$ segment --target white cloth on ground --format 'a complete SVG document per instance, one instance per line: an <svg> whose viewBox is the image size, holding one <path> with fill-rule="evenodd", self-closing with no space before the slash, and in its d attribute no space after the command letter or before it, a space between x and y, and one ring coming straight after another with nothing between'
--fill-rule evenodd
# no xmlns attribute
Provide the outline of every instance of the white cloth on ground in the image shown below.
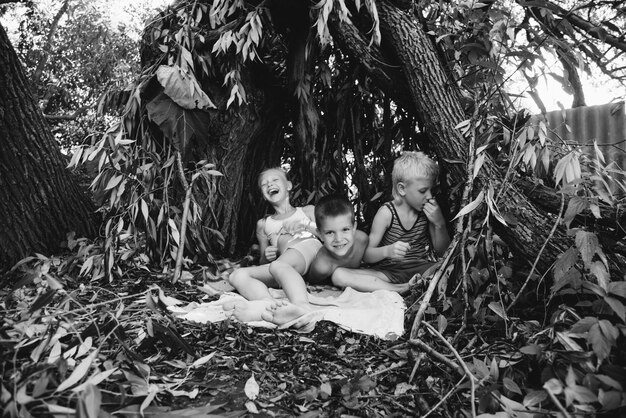
<svg viewBox="0 0 626 418"><path fill-rule="evenodd" d="M279 327L282 328L294 327L300 332L311 332L318 321L325 320L333 322L347 330L368 335L372 335L385 340L395 340L404 333L404 314L406 306L402 297L396 292L385 290L380 290L372 292L360 292L351 288L347 288L343 291L332 292L329 296L310 294L310 302L321 307ZM218 300L206 303L197 303L193 302L184 307L172 306L167 307L176 317L198 323L217 322L225 320L229 317L227 312L223 309L223 305L231 302L242 303L249 302L242 296L236 293L226 292ZM275 324L265 321L250 321L247 325L259 327L276 328ZM274 298L279 299L286 299L284 291L276 289L270 289Z"/></svg>

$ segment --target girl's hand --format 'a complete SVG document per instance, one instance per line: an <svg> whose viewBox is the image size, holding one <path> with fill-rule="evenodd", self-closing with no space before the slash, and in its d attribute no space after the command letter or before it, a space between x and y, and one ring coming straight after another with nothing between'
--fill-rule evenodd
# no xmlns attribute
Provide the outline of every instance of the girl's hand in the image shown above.
<svg viewBox="0 0 626 418"><path fill-rule="evenodd" d="M400 259L404 257L409 249L411 244L401 241L397 242L386 246L386 250L387 258L396 259Z"/></svg>
<svg viewBox="0 0 626 418"><path fill-rule="evenodd" d="M445 220L442 212L440 207L439 207L435 198L431 198L424 204L423 211L429 221L436 226L440 226L445 225Z"/></svg>
<svg viewBox="0 0 626 418"><path fill-rule="evenodd" d="M266 247L264 254L267 261L270 262L276 259L277 258L278 248L275 246L271 246Z"/></svg>
<svg viewBox="0 0 626 418"><path fill-rule="evenodd" d="M308 227L312 224L312 221L307 218L302 220L296 220L283 224L283 231L289 234L294 235L302 231L308 231Z"/></svg>

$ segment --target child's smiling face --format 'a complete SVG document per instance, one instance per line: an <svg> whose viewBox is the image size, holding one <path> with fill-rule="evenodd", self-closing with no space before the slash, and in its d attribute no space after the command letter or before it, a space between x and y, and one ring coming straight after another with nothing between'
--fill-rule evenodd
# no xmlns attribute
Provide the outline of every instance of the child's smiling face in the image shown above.
<svg viewBox="0 0 626 418"><path fill-rule="evenodd" d="M259 183L264 199L271 203L276 203L284 199L288 198L288 194L292 187L291 182L287 180L285 173L277 169L271 169L262 173L259 179Z"/></svg>
<svg viewBox="0 0 626 418"><path fill-rule="evenodd" d="M356 226L350 213L336 216L329 216L320 221L318 228L324 246L330 253L339 258L347 255L353 246L356 230Z"/></svg>

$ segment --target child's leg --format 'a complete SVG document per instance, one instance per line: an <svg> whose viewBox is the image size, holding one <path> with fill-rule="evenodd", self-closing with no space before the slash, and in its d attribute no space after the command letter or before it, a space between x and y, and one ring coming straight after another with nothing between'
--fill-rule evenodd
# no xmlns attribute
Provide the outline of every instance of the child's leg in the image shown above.
<svg viewBox="0 0 626 418"><path fill-rule="evenodd" d="M372 292L376 290L388 290L395 291L402 294L408 291L410 287L410 283L391 283L386 275L379 271L364 269L352 269L340 267L333 272L332 281L335 286L342 288L350 287L358 291L365 292Z"/></svg>
<svg viewBox="0 0 626 418"><path fill-rule="evenodd" d="M309 302L306 284L302 276L306 271L307 267L307 262L304 255L299 251L292 248L289 248L276 260L270 264L270 271L275 279L281 286L289 301L278 300L271 304L262 315L262 318L278 325L282 325L311 312L314 308Z"/></svg>
<svg viewBox="0 0 626 418"><path fill-rule="evenodd" d="M295 249L289 248L278 258L269 265L269 272L282 288L290 302L299 305L309 305L307 288L303 276L307 267L306 261L301 253Z"/></svg>
<svg viewBox="0 0 626 418"><path fill-rule="evenodd" d="M232 272L228 279L229 283L243 296L249 300L272 299L267 286L275 285L276 283L270 272L268 263L263 265L240 268Z"/></svg>

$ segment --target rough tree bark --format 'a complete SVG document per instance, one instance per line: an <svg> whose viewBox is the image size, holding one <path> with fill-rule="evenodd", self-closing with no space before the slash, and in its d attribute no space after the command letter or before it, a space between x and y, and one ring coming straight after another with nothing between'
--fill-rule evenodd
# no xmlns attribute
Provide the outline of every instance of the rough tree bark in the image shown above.
<svg viewBox="0 0 626 418"><path fill-rule="evenodd" d="M72 175L65 167L66 163L44 120L32 95L24 71L3 27L0 25L0 194L0 270L34 252L44 253L58 249L68 232L75 231L78 236L91 236L94 231L94 208L87 194L81 191Z"/></svg>
<svg viewBox="0 0 626 418"><path fill-rule="evenodd" d="M251 83L246 83L246 92L248 104L239 108L236 117L217 117L213 119L208 131L201 141L194 155L217 163L217 169L225 175L217 184L217 196L205 202L212 207L205 213L203 224L214 229L219 229L225 239L225 249L228 254L233 254L237 248L242 248L242 243L253 242L256 221L266 214L267 208L257 203L262 201L257 184L257 176L263 168L279 165L284 145L283 118L285 113L282 100L275 100L277 92L271 94L256 87ZM221 99L214 95L217 104L228 99L228 94ZM203 242L212 242L206 235Z"/></svg>
<svg viewBox="0 0 626 418"><path fill-rule="evenodd" d="M288 88L292 96L288 100L294 101L293 128L295 159L291 170L292 178L303 188L307 190L318 190L322 179L317 170L320 163L316 145L319 141L323 141L320 129L321 125L319 112L314 102L313 92L315 64L319 49L317 42L309 42L310 34L309 11L306 2L294 2L300 6L288 9L291 13L290 32L288 38L288 52L286 60L286 67Z"/></svg>
<svg viewBox="0 0 626 418"><path fill-rule="evenodd" d="M468 161L468 142L455 127L466 118L456 88L446 75L433 45L415 16L396 7L388 1L378 1L378 7L383 43L390 46L402 68L403 78L396 82L408 85L411 98L411 110L417 115L431 141L432 145L449 176L452 185L466 182L465 164L446 163L446 159ZM523 194L512 185L504 185L502 196L497 203L501 211L514 216L519 221L514 225L504 227L494 220L496 231L507 243L513 252L522 256L527 260L533 260L539 252L554 222L554 218L536 209ZM539 266L543 270L548 268L552 260L566 249L572 241L559 229L546 248ZM503 175L493 161L487 157L478 180L483 184L502 185ZM390 75L385 64L372 59L370 63L373 80L380 79L380 72ZM347 21L339 25L341 35L334 31L332 35L341 38L349 35L358 36ZM358 60L364 58L362 51L348 48L344 52ZM350 46L349 42L343 42L341 46ZM388 89L387 94L393 94L393 89ZM405 102L401 96L397 103Z"/></svg>
<svg viewBox="0 0 626 418"><path fill-rule="evenodd" d="M601 218L596 218L591 211L587 209L578 215L573 221L575 224L582 225L595 222L605 227L617 230L620 235L626 234L626 204L618 203L614 208L600 201L597 206ZM515 179L515 185L538 207L548 212L555 214L559 214L561 203L561 196L558 191L549 187L536 183L524 178ZM571 197L565 197L565 207L567 208Z"/></svg>

